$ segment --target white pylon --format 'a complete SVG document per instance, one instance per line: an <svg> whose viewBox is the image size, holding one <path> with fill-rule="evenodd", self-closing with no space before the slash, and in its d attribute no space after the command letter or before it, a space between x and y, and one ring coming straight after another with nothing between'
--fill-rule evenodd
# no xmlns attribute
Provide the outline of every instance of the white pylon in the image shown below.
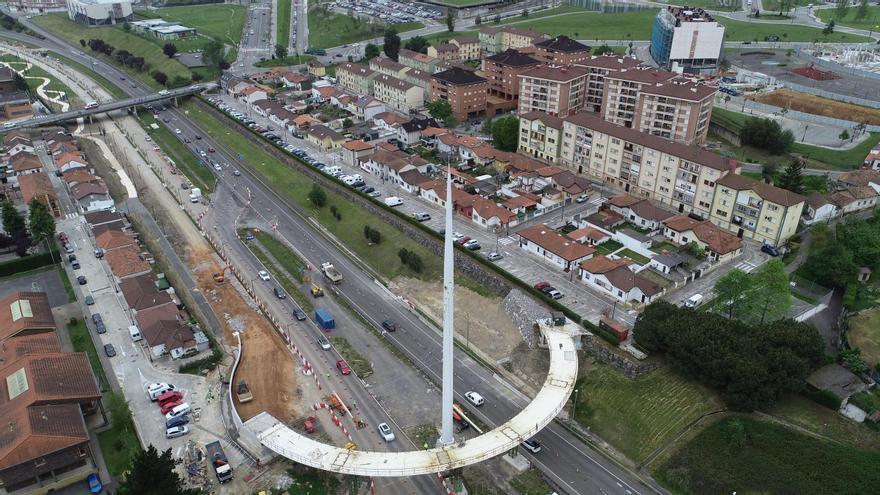
<svg viewBox="0 0 880 495"><path fill-rule="evenodd" d="M454 252L452 235L453 231L452 174L451 175L452 166L449 164L447 171L444 246L444 277L443 281L444 289L443 331L442 348L442 388L441 433L438 443L442 445L449 445L454 443L452 410L453 402L453 381L454 309Z"/></svg>

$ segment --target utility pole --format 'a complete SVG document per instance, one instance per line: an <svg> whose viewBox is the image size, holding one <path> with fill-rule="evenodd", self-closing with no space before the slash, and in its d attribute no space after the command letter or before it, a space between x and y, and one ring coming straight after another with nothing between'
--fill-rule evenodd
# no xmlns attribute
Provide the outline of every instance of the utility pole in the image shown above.
<svg viewBox="0 0 880 495"><path fill-rule="evenodd" d="M443 353L442 372L441 435L437 443L443 446L450 445L454 442L452 410L453 402L453 382L454 306L454 252L452 238L453 226L452 201L452 178L451 167L447 167L444 249L444 301L442 349Z"/></svg>

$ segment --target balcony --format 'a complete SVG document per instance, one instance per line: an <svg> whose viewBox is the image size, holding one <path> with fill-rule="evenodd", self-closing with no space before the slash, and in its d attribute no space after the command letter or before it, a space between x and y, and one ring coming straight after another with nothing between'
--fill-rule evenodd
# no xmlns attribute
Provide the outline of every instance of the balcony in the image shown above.
<svg viewBox="0 0 880 495"><path fill-rule="evenodd" d="M749 217L757 218L760 212L760 211L749 207L745 205L737 204L735 207L735 211Z"/></svg>

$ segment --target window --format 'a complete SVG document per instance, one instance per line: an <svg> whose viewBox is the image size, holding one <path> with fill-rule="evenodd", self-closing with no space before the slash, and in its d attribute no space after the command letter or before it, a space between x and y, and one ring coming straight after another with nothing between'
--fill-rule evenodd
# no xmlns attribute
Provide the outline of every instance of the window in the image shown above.
<svg viewBox="0 0 880 495"><path fill-rule="evenodd" d="M720 209L717 209L716 212L717 215L723 217L727 217L727 212L724 211Z"/></svg>

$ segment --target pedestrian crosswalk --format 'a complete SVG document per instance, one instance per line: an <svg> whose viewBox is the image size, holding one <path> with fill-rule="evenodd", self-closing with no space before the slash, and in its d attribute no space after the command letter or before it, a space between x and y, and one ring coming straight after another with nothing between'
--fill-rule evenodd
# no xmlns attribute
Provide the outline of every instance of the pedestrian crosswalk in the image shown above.
<svg viewBox="0 0 880 495"><path fill-rule="evenodd" d="M72 212L65 215L66 220L67 219L73 219L78 217L80 215L76 212Z"/></svg>
<svg viewBox="0 0 880 495"><path fill-rule="evenodd" d="M757 266L757 265L747 261L742 261L735 266L735 268L741 270L746 273L749 273L754 270Z"/></svg>
<svg viewBox="0 0 880 495"><path fill-rule="evenodd" d="M500 238L498 241L499 245L506 246L516 242L514 238L512 237L503 237L505 238Z"/></svg>
<svg viewBox="0 0 880 495"><path fill-rule="evenodd" d="M604 198L600 195L590 199L589 204L594 206L598 206L602 204L604 202Z"/></svg>

